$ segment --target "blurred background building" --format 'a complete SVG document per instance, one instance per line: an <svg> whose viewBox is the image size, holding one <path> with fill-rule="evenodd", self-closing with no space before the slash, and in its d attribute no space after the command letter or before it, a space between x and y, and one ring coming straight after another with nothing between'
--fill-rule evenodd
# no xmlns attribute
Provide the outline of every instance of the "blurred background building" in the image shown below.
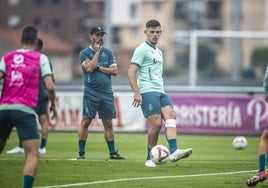
<svg viewBox="0 0 268 188"><path fill-rule="evenodd" d="M268 58L267 36L268 22L268 0L143 0L0 0L0 56L12 49L19 47L20 28L26 24L35 24L40 30L40 36L44 41L44 51L52 61L57 82L63 82L78 81L82 79L82 73L78 58L79 51L88 45L88 34L91 27L96 26L103 26L108 34L105 39L105 45L113 50L118 61L119 75L114 79L115 83L127 83L127 71L133 51L145 38L143 31L146 21L150 19L157 19L161 22L163 32L158 46L164 53L164 60L165 66L164 75L171 84L184 85L189 85L191 50L191 34L195 31L240 31L261 32L261 37L257 38L251 37L227 37L223 34L219 37L206 36L198 38L197 49L196 81L198 85L245 85L260 86Z"/></svg>

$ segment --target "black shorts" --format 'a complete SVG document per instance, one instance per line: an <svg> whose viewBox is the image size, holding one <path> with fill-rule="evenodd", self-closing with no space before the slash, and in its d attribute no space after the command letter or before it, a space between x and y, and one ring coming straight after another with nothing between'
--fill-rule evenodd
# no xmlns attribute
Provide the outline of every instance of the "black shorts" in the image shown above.
<svg viewBox="0 0 268 188"><path fill-rule="evenodd" d="M38 101L36 111L37 115L46 115L48 111L48 106L49 100L48 96L38 96Z"/></svg>
<svg viewBox="0 0 268 188"><path fill-rule="evenodd" d="M9 136L11 132L14 127L16 128L18 133L19 139L21 141L36 139L40 139L39 134L36 116L37 115L29 113L19 110L0 110L0 138L4 138L5 139L9 138Z"/></svg>

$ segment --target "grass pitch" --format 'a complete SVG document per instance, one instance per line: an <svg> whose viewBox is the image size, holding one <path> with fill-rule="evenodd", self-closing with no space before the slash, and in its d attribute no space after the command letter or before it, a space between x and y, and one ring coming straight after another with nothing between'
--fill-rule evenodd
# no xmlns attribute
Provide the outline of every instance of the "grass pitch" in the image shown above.
<svg viewBox="0 0 268 188"><path fill-rule="evenodd" d="M163 165L159 165L155 168L146 168L144 165L146 154L147 134L116 133L116 148L119 149L119 153L127 159L118 161L113 160L109 160L108 150L104 138L103 133L89 133L86 149L86 160L72 160L76 157L78 149L77 132L50 132L47 147L47 154L41 155L37 176L35 180L34 187L51 188L68 187L83 188L87 187L94 188L158 188L169 188L173 187L190 188L196 187L201 188L219 188L223 187L234 188L246 187L245 181L254 174L258 167L258 153L259 137L247 137L248 145L246 149L242 150L235 150L232 146L233 136L178 135L178 145L182 148L193 147L193 153L189 158L181 160L176 163L169 162ZM6 188L21 187L22 175L22 170L25 159L23 154L6 154L6 151L16 146L18 142L15 130L8 141L4 151L0 157L0 188ZM161 134L158 143L167 146L165 136ZM256 187L268 187L268 182L265 182Z"/></svg>

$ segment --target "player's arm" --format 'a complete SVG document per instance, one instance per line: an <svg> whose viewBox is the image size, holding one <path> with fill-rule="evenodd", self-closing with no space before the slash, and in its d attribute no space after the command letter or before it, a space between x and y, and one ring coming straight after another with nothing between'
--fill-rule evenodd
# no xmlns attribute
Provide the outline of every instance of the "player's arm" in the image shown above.
<svg viewBox="0 0 268 188"><path fill-rule="evenodd" d="M92 45L92 46L95 51L95 53L92 59L90 59L86 58L82 63L82 67L84 68L86 72L91 73L97 68L98 61L100 50L100 45L96 42L95 41Z"/></svg>
<svg viewBox="0 0 268 188"><path fill-rule="evenodd" d="M55 79L53 71L53 67L51 61L49 59L49 63L52 74L53 83L55 83Z"/></svg>
<svg viewBox="0 0 268 188"><path fill-rule="evenodd" d="M0 62L0 80L4 78L5 70L5 68L6 70L5 65L3 57Z"/></svg>
<svg viewBox="0 0 268 188"><path fill-rule="evenodd" d="M112 51L110 52L111 54L109 56L108 65L110 66L105 67L98 65L97 65L96 69L103 73L114 76L116 76L118 72L116 60L114 55Z"/></svg>
<svg viewBox="0 0 268 188"><path fill-rule="evenodd" d="M52 112L52 117L50 118L54 119L57 118L58 113L57 115L56 102L56 94L55 87L53 79L52 73L47 56L42 54L41 57L41 74L42 78L44 81L48 94L48 95L50 102L50 112Z"/></svg>
<svg viewBox="0 0 268 188"><path fill-rule="evenodd" d="M50 98L51 107L54 108L56 107L56 102L55 104L56 96L55 87L52 76L50 75L48 76L46 76L43 78L46 86L46 88L48 92L49 100Z"/></svg>
<svg viewBox="0 0 268 188"><path fill-rule="evenodd" d="M91 73L97 68L98 59L99 55L99 50L97 53L96 51L92 59L86 59L82 62L82 66L85 70L86 72Z"/></svg>
<svg viewBox="0 0 268 188"><path fill-rule="evenodd" d="M266 67L266 69L263 81L263 85L265 97L265 100L268 104L268 67Z"/></svg>
<svg viewBox="0 0 268 188"><path fill-rule="evenodd" d="M54 119L57 118L56 100L56 96L55 87L52 76L46 76L44 79L44 83L45 83L48 94L48 96L50 100L50 112L52 112L52 117L50 118Z"/></svg>
<svg viewBox="0 0 268 188"><path fill-rule="evenodd" d="M108 67L97 66L97 70L98 70L106 74L116 76L118 72L117 65L116 64L112 65L114 66Z"/></svg>
<svg viewBox="0 0 268 188"><path fill-rule="evenodd" d="M4 75L4 74L1 70L0 72L0 80L3 79Z"/></svg>
<svg viewBox="0 0 268 188"><path fill-rule="evenodd" d="M137 82L137 73L139 69L139 67L135 64L130 64L130 66L128 72L128 79L131 87L134 93L134 99L132 105L135 107L137 107L142 104L142 98L140 94L139 88Z"/></svg>

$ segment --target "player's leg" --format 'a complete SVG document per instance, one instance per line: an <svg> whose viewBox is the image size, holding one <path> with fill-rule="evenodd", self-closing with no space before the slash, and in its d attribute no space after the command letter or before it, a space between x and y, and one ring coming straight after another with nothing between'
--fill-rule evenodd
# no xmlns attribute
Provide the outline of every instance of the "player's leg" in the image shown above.
<svg viewBox="0 0 268 188"><path fill-rule="evenodd" d="M249 186L254 186L258 183L263 181L267 179L266 165L267 161L268 147L268 126L266 126L265 130L264 130L260 139L259 145L259 149L258 153L259 157L258 163L259 162L258 168L258 172L253 176L249 179L247 180L246 184Z"/></svg>
<svg viewBox="0 0 268 188"><path fill-rule="evenodd" d="M161 114L155 114L151 115L147 117L151 125L151 126L148 132L148 148L150 148L150 149L156 145L157 145L159 132L160 132L162 124L162 119ZM147 156L147 160L148 158L150 156Z"/></svg>
<svg viewBox="0 0 268 188"><path fill-rule="evenodd" d="M173 105L170 99L167 95L163 94L162 93L160 99L161 102L161 106L162 116L165 121L165 130L166 136L168 143L170 151L170 160L171 162L175 162L181 159L188 157L192 154L192 148L184 149L178 149L177 140L176 116L173 107Z"/></svg>
<svg viewBox="0 0 268 188"><path fill-rule="evenodd" d="M10 150L6 151L7 154L15 154L24 153L24 149L20 140L19 141L18 145Z"/></svg>
<svg viewBox="0 0 268 188"><path fill-rule="evenodd" d="M150 152L153 147L157 144L159 132L160 132L162 124L162 119L161 112L160 99L161 93L155 92L150 92L141 94L142 96L142 103L141 107L143 112L144 117L146 117L149 121L151 126L148 132L147 151L147 155L145 165L147 167L155 167L156 165L150 159Z"/></svg>
<svg viewBox="0 0 268 188"><path fill-rule="evenodd" d="M151 126L148 132L147 139L148 140L147 147L147 155L145 165L147 167L155 167L155 164L151 161L150 156L151 149L156 145L157 145L159 133L161 129L162 123L162 119L161 114L154 114L147 117L147 118L149 121L151 125Z"/></svg>
<svg viewBox="0 0 268 188"><path fill-rule="evenodd" d="M3 110L1 110L0 113L0 154L2 153L5 147L7 139L8 139L13 127L12 123L8 117L9 117L8 115L9 111Z"/></svg>
<svg viewBox="0 0 268 188"><path fill-rule="evenodd" d="M41 114L43 115L38 115L38 119L41 127L41 143L39 149L40 154L45 154L46 152L46 147L48 135L49 127L48 119L47 114Z"/></svg>
<svg viewBox="0 0 268 188"><path fill-rule="evenodd" d="M114 104L114 98L113 96L107 97L109 96L105 96L103 100L101 100L101 104L98 110L100 120L101 118L104 128L104 137L108 147L110 158L111 159L126 159L122 156L121 156L115 148L115 137L113 128L112 119L116 117L116 112Z"/></svg>
<svg viewBox="0 0 268 188"><path fill-rule="evenodd" d="M102 121L104 128L104 137L108 147L110 158L111 159L126 159L122 156L121 156L115 148L114 129L113 131L112 120L110 119L106 119L108 120L102 120Z"/></svg>
<svg viewBox="0 0 268 188"><path fill-rule="evenodd" d="M38 149L40 144L40 140L38 127L36 119L36 115L17 110L13 112L11 118L17 130L19 138L21 141L25 151L25 155L26 159L23 171L23 187L32 187L37 171L38 164L39 160L39 153Z"/></svg>
<svg viewBox="0 0 268 188"><path fill-rule="evenodd" d="M85 148L88 135L88 128L90 124L92 119L87 118L89 117L83 116L80 124L78 127L78 145L79 149L77 159L85 159Z"/></svg>
<svg viewBox="0 0 268 188"><path fill-rule="evenodd" d="M115 152L114 136L114 133L112 124L112 120L110 119L103 119L102 121L104 128L104 137L107 144L108 148L110 154L114 152Z"/></svg>
<svg viewBox="0 0 268 188"><path fill-rule="evenodd" d="M92 120L95 116L97 112L98 106L98 101L94 101L93 98L94 97L85 97L84 95L83 100L83 116L80 124L78 127L78 147L79 149L77 159L85 159L85 149L86 143L88 136L88 128Z"/></svg>
<svg viewBox="0 0 268 188"><path fill-rule="evenodd" d="M48 106L49 100L47 96L38 95L38 104L36 110L36 114L37 112L39 122L41 129L41 143L39 149L40 154L45 154L46 152L46 147L48 136L49 126L48 117L47 112L48 114Z"/></svg>
<svg viewBox="0 0 268 188"><path fill-rule="evenodd" d="M260 139L258 155L259 155L259 172L262 172L266 170L267 157L268 151L268 125L263 132L261 137Z"/></svg>
<svg viewBox="0 0 268 188"><path fill-rule="evenodd" d="M23 171L24 181L24 187L32 187L33 182L37 172L37 169L39 161L39 148L40 142L39 138L37 139L23 141L23 145L25 152L26 160Z"/></svg>
<svg viewBox="0 0 268 188"><path fill-rule="evenodd" d="M161 108L162 112L162 116L165 122L164 121L165 128L165 132L166 136L169 146L170 154L177 150L177 138L176 121L176 117L173 109L172 106L166 106Z"/></svg>
<svg viewBox="0 0 268 188"><path fill-rule="evenodd" d="M9 154L13 154L24 153L24 149L21 142L19 141L18 145L10 150L9 150L5 153Z"/></svg>
<svg viewBox="0 0 268 188"><path fill-rule="evenodd" d="M0 138L0 154L1 154L5 147L7 139L3 138Z"/></svg>

